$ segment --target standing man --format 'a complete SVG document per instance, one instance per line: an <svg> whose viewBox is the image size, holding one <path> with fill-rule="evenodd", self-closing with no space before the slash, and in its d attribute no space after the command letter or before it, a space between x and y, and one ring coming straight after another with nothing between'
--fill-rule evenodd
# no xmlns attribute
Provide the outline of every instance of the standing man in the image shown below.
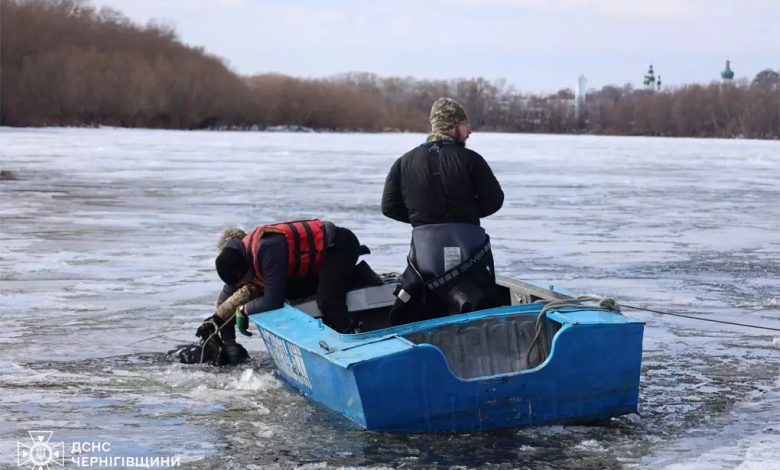
<svg viewBox="0 0 780 470"><path fill-rule="evenodd" d="M346 297L355 264L362 251L357 237L348 229L336 226L332 222L313 219L259 226L247 234L236 228L226 230L218 246L221 250L215 262L218 275L225 284L217 302L218 308L235 293L240 294L245 291L242 287L252 287L235 310L221 308L198 329L197 335L206 340L218 327L228 363L235 364L241 359L241 352L235 340L235 325L242 334L249 336L247 315L282 308L285 298L316 294L316 301L325 323L336 331L345 332L349 325Z"/></svg>
<svg viewBox="0 0 780 470"><path fill-rule="evenodd" d="M481 273L488 271L492 281L485 280L471 282L467 295L452 286L464 287L465 275L436 293L448 303L451 314L481 307L492 293L495 278L488 236L480 226L480 219L496 212L502 207L504 195L500 185L483 156L465 147L471 131L466 111L461 104L451 98L441 97L433 104L430 115L431 131L424 144L414 148L395 161L387 176L382 197L382 211L384 216L413 225L412 242L407 271L404 275L409 282L409 269L417 272L416 286L408 285L400 292L399 299L403 302L404 292L411 294L406 287L421 291L420 283L426 284L432 292L431 282L457 266L472 262Z"/></svg>

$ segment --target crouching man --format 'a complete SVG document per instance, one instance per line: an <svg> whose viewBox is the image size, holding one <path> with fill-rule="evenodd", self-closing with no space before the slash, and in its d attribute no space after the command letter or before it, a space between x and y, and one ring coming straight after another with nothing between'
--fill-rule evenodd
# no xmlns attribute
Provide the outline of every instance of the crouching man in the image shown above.
<svg viewBox="0 0 780 470"><path fill-rule="evenodd" d="M215 262L218 275L225 284L217 302L218 307L214 315L203 322L196 334L205 341L219 332L226 363L233 365L245 358L247 354L236 341L236 326L243 335L252 336L248 329L248 315L281 308L286 298L294 298L314 294L325 323L336 331L343 332L348 330L350 323L346 302L346 294L351 282L353 269L359 256L365 252L354 233L329 221L311 219L258 226L247 234L236 228L225 230L218 246L221 250Z"/></svg>

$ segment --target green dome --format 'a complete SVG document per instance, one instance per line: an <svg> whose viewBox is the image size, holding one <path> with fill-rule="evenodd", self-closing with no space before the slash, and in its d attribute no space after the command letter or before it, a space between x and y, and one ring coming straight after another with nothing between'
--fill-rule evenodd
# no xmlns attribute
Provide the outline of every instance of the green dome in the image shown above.
<svg viewBox="0 0 780 470"><path fill-rule="evenodd" d="M730 61L726 61L726 67L721 73L721 78L725 80L729 80L733 79L734 75L734 73L730 68Z"/></svg>
<svg viewBox="0 0 780 470"><path fill-rule="evenodd" d="M644 78L643 85L648 86L655 83L655 78L653 68L651 64L647 73Z"/></svg>

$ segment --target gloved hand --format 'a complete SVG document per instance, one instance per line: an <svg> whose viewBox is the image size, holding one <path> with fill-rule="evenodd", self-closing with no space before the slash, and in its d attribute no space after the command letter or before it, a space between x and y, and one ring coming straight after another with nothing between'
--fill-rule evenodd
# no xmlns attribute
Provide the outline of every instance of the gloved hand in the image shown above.
<svg viewBox="0 0 780 470"><path fill-rule="evenodd" d="M213 315L203 320L203 321L196 331L196 336L200 338L204 341L208 340L215 333L219 330L219 327L216 319Z"/></svg>
<svg viewBox="0 0 780 470"><path fill-rule="evenodd" d="M253 336L253 332L248 331L249 322L248 324L248 316L244 307L245 306L241 306L235 309L235 313L236 327L240 333L246 336Z"/></svg>

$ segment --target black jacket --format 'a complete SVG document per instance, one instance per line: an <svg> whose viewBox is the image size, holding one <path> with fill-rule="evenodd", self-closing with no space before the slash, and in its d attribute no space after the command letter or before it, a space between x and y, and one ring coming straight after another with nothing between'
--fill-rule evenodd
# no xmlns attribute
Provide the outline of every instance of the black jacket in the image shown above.
<svg viewBox="0 0 780 470"><path fill-rule="evenodd" d="M479 219L493 214L500 209L503 203L504 195L500 185L489 166L482 156L464 146L444 141L441 145L438 158L440 170L441 190L432 175L429 163L429 143L416 147L398 159L391 168L386 180L382 198L382 213L387 217L416 226L450 222L468 223L479 225Z"/></svg>

